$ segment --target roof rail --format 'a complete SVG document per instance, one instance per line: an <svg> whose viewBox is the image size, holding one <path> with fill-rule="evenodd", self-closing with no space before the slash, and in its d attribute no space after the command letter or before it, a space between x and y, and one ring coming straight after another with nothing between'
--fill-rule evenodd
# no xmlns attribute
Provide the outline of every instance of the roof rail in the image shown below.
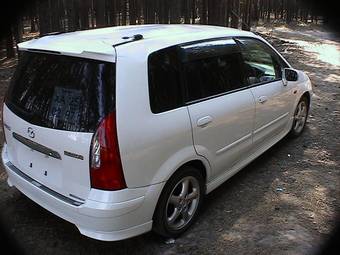
<svg viewBox="0 0 340 255"><path fill-rule="evenodd" d="M141 40L144 38L143 35L139 34L136 34L132 36L124 36L121 38L128 41L124 41L116 44L111 45L114 47L128 43L136 41Z"/></svg>

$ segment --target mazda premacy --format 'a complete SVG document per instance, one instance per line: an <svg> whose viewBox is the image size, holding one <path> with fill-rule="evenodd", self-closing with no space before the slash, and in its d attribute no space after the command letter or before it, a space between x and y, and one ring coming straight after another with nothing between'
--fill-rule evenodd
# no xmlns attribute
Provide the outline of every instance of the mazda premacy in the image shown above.
<svg viewBox="0 0 340 255"><path fill-rule="evenodd" d="M253 33L224 27L193 25L143 25L139 26L115 27L49 35L18 44L21 56L4 101L3 110L3 124L5 141L2 152L2 160L8 175L8 184L15 187L32 200L54 214L74 224L82 234L95 239L111 241L129 238L153 230L164 237L176 237L189 228L197 217L205 195L216 188L288 134L296 137L303 132L311 103L312 89L310 80L304 72L295 69L263 38Z"/></svg>

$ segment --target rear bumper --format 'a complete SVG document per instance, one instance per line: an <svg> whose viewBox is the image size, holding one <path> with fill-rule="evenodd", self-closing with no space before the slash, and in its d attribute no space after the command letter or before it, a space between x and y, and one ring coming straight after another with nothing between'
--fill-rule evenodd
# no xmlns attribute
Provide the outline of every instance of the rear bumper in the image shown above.
<svg viewBox="0 0 340 255"><path fill-rule="evenodd" d="M76 225L76 226L82 234L95 239L109 241L114 241L129 238L149 231L152 227L152 218L155 207L163 185L163 183L141 188L123 190L110 192L91 189L88 199L81 203L72 203L69 198L64 200L62 195L57 195L32 180L28 178L11 164L8 158L6 145L4 145L2 153L2 160L8 176L8 184L15 187L32 200L44 208L58 216Z"/></svg>

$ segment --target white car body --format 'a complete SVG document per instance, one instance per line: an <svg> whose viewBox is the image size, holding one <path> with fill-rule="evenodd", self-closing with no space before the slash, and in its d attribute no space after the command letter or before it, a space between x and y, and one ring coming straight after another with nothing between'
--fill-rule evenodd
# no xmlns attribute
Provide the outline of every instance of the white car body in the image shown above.
<svg viewBox="0 0 340 255"><path fill-rule="evenodd" d="M93 133L56 130L34 125L17 116L5 104L3 111L4 130L7 143L3 146L2 157L3 163L8 174L8 185L14 186L31 199L49 211L74 224L83 235L102 240L120 240L141 234L151 230L153 216L158 199L167 180L183 165L192 163L204 168L206 179L206 194L212 191L284 137L292 127L294 110L303 94L308 93L310 99L312 92L310 80L303 72L298 71L298 80L294 82L276 81L230 93L160 113L153 113L150 108L148 80L148 58L151 53L170 46L215 38L230 38L237 37L254 38L269 45L264 39L250 32L221 27L190 25L145 25L97 29L47 36L19 44L19 48L24 51L32 49L59 52L63 55L101 60L116 63L116 106L117 134L122 165L127 188L115 191L108 191L91 188L89 169L90 147ZM61 155L62 160L52 160L47 156L20 144L13 136L14 132L37 143L53 149ZM143 39L124 44L123 36L132 36L136 34L143 34ZM83 161L64 156L63 151L69 151L84 156ZM28 161L35 161L34 171L27 166ZM28 128L34 129L34 138L29 137ZM45 168L49 170L48 176L44 175ZM281 55L270 46L282 59Z"/></svg>

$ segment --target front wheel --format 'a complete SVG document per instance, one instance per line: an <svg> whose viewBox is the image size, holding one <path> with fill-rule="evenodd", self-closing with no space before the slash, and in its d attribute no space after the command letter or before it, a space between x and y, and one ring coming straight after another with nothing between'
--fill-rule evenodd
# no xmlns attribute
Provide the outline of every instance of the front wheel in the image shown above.
<svg viewBox="0 0 340 255"><path fill-rule="evenodd" d="M295 111L294 116L293 124L290 132L290 136L293 137L298 137L303 131L305 127L307 119L308 113L308 102L306 97L302 97L299 102Z"/></svg>
<svg viewBox="0 0 340 255"><path fill-rule="evenodd" d="M160 197L154 216L153 230L162 236L167 237L176 237L184 232L191 226L197 216L198 212L203 200L204 194L204 179L201 174L200 171L192 167L186 167L181 169L169 179L164 188Z"/></svg>

